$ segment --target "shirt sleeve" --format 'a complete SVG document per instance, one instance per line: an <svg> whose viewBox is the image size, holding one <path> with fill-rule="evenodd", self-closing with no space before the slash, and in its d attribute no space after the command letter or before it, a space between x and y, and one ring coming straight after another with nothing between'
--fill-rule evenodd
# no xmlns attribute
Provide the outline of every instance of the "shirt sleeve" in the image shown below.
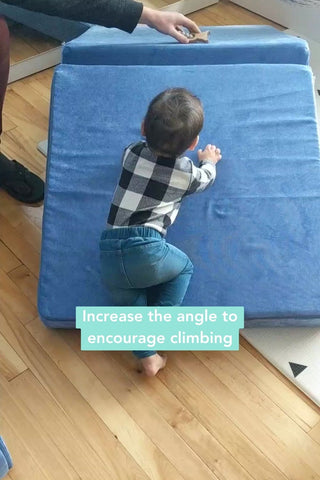
<svg viewBox="0 0 320 480"><path fill-rule="evenodd" d="M191 168L191 177L189 186L186 195L203 191L212 185L216 177L216 166L211 162L207 161L201 162L199 167L196 167L190 159L192 167Z"/></svg>
<svg viewBox="0 0 320 480"><path fill-rule="evenodd" d="M143 8L143 4L132 0L4 0L3 3L42 13L53 16L57 16L66 19L91 23L108 27L114 27L131 33L137 25L141 16Z"/></svg>

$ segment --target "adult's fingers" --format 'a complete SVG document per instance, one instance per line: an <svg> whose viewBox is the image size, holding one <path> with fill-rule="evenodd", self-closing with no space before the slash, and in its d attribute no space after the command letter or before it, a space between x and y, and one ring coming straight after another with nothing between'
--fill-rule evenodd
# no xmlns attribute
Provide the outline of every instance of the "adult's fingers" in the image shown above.
<svg viewBox="0 0 320 480"><path fill-rule="evenodd" d="M197 24L190 19L186 17L184 17L182 22L181 23L184 27L188 28L189 31L193 33L199 33L201 32Z"/></svg>
<svg viewBox="0 0 320 480"><path fill-rule="evenodd" d="M189 41L187 37L182 33L180 29L178 31L177 27L172 26L172 29L171 27L168 33L170 34L170 35L181 43L185 44L189 43Z"/></svg>

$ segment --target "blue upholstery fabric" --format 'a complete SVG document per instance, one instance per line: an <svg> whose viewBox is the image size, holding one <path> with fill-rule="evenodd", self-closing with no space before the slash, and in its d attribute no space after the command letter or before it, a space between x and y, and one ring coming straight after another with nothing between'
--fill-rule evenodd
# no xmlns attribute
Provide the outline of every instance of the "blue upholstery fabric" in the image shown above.
<svg viewBox="0 0 320 480"><path fill-rule="evenodd" d="M106 29L102 27L95 26L76 39L66 44L63 50L63 63L86 65L177 65L260 63L279 63L308 64L309 58L309 51L307 43L302 39L285 34L269 26L240 26L218 27L201 27L211 32L208 44L198 44L182 45L170 37L144 26L137 27L132 34L113 29Z"/></svg>
<svg viewBox="0 0 320 480"><path fill-rule="evenodd" d="M129 66L60 66L55 73L52 98L46 196L43 229L42 259L39 292L39 312L45 324L52 327L73 327L76 305L109 305L108 295L100 279L98 246L114 188L120 172L120 158L125 145L139 139L140 124L149 102L157 93L170 86L185 86L201 98L205 111L205 125L201 135L199 149L212 142L222 149L223 159L218 166L217 180L212 188L185 200L175 224L169 229L168 240L188 254L195 267L195 272L185 299L184 305L245 305L246 327L285 324L311 325L320 323L320 282L320 183L319 152L311 72L309 67L294 65L251 65L194 66ZM196 162L196 153L191 156Z"/></svg>

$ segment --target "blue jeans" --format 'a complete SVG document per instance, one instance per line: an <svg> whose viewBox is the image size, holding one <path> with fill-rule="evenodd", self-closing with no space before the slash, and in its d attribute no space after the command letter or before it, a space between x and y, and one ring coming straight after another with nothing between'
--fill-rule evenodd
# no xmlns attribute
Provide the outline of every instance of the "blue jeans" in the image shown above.
<svg viewBox="0 0 320 480"><path fill-rule="evenodd" d="M10 454L2 437L0 437L0 477L1 479L6 476L9 471L12 467L13 465L12 460Z"/></svg>
<svg viewBox="0 0 320 480"><path fill-rule="evenodd" d="M193 271L193 266L188 256L177 248L167 243L158 231L149 227L125 227L109 230L105 230L102 234L100 244L100 253L102 277L109 290L115 305L124 306L177 306L181 304L187 290ZM135 355L140 358L155 355L155 351L135 351Z"/></svg>

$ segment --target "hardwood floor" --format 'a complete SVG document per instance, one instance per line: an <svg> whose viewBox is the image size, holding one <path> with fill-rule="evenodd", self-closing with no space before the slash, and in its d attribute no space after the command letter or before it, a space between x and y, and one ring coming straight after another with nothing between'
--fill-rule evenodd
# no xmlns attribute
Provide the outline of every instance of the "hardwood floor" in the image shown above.
<svg viewBox="0 0 320 480"><path fill-rule="evenodd" d="M14 465L8 478L19 480L115 479L120 480L320 480L320 410L242 338L239 352L170 352L167 368L154 379L147 379L137 372L135 361L129 353L81 352L79 331L60 331L46 329L37 317L37 288L43 207L19 204L0 190L0 344L1 432L13 457ZM3 152L12 158L17 158L44 179L46 160L36 149L37 143L47 137L51 77L54 71L48 70L9 85L4 110L4 130L1 147ZM215 5L191 15L199 24L208 25L273 23L224 0Z"/></svg>

